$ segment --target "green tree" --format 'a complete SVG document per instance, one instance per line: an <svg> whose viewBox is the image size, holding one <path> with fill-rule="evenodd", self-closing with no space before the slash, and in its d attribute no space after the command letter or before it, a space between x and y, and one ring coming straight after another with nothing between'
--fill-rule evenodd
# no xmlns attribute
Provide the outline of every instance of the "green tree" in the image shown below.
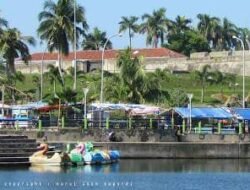
<svg viewBox="0 0 250 190"><path fill-rule="evenodd" d="M169 95L166 101L166 102L169 107L178 107L185 106L188 100L187 95L187 94L184 90L177 88L173 88L175 89L169 89L168 92Z"/></svg>
<svg viewBox="0 0 250 190"><path fill-rule="evenodd" d="M33 83L35 87L36 97L38 101L39 99L40 94L41 90L41 87L40 89L41 85L41 81L39 76L38 75L34 75L33 77L32 75L32 83Z"/></svg>
<svg viewBox="0 0 250 190"><path fill-rule="evenodd" d="M237 29L235 24L234 24L226 18L224 18L222 23L219 35L219 41L217 49L220 50L230 50L235 44L235 40L231 37L238 34Z"/></svg>
<svg viewBox="0 0 250 190"><path fill-rule="evenodd" d="M63 103L67 103L65 104L72 103L76 103L77 92L76 92L70 88L66 88L65 90L64 88L62 92L57 94L61 100L62 102Z"/></svg>
<svg viewBox="0 0 250 190"><path fill-rule="evenodd" d="M82 88L89 88L88 99L89 103L90 102L94 101L99 100L100 96L101 73L99 70L96 70L89 73L83 73L79 74L78 78L81 84ZM82 89L81 92L79 94L81 98L83 98ZM106 83L105 83L104 87L105 96L107 92L105 92L106 87ZM105 79L107 78L105 74L107 72L104 72L104 75ZM107 85L109 84L108 82Z"/></svg>
<svg viewBox="0 0 250 190"><path fill-rule="evenodd" d="M191 19L186 19L185 16L180 16L178 15L175 20L170 22L169 27L169 33L172 34L177 34L182 33L188 30L190 30L189 24L191 23Z"/></svg>
<svg viewBox="0 0 250 190"><path fill-rule="evenodd" d="M168 77L169 71L166 69L162 69L164 70L158 69L157 69L153 72L146 73L146 82L145 80L146 86L144 96L147 101L152 102L159 105L160 104L165 102L165 101L169 96L168 91L164 89L163 88L163 84L169 81L169 75Z"/></svg>
<svg viewBox="0 0 250 190"><path fill-rule="evenodd" d="M213 84L220 85L221 87L220 91L223 95L223 88L225 85L226 83L227 85L227 80L226 75L221 72L217 70L213 72L210 72L210 79L211 77L210 83Z"/></svg>
<svg viewBox="0 0 250 190"><path fill-rule="evenodd" d="M112 102L116 103L123 102L127 102L127 100L128 94L127 94L129 90L127 86L123 85L123 82L121 77L117 74L114 74L106 78L106 83L104 91L105 91L105 99Z"/></svg>
<svg viewBox="0 0 250 190"><path fill-rule="evenodd" d="M207 40L209 44L210 45L214 48L216 45L217 47L218 39L218 33L220 30L220 19L216 17L212 17L207 14L198 14L197 17L199 20L197 27L197 28L201 33Z"/></svg>
<svg viewBox="0 0 250 190"><path fill-rule="evenodd" d="M34 45L35 45L35 40L33 37L27 36L22 36L22 34L15 28L9 28L11 29L4 30L1 36L0 41L0 53L1 51L3 57L6 61L6 66L7 74L14 74L15 72L15 58L17 58L21 57L22 61L23 60L26 64L30 58L30 56L29 49L27 44Z"/></svg>
<svg viewBox="0 0 250 190"><path fill-rule="evenodd" d="M69 51L69 43L74 43L74 0L58 0L57 3L50 0L45 0L43 10L38 16L40 24L37 31L40 39L46 41L49 52L56 50L59 52L58 62L59 60L59 72L63 81L63 78L61 68L61 61L62 55L68 55ZM88 27L84 14L84 9L82 6L76 5L76 43L78 44L79 39L80 35L84 35ZM78 25L81 24L81 27Z"/></svg>
<svg viewBox="0 0 250 190"><path fill-rule="evenodd" d="M132 48L132 43L131 41L134 34L135 33L137 33L139 29L139 25L135 22L137 22L139 18L134 16L129 16L131 17L122 17L122 19L119 23L120 26L119 31L119 32L123 32L127 30L128 30L129 36L129 47Z"/></svg>
<svg viewBox="0 0 250 190"><path fill-rule="evenodd" d="M152 15L148 14L144 14L142 17L143 22L145 20L140 26L140 33L144 34L147 33L146 44L149 45L151 44L154 48L157 48L159 40L159 39L161 40L161 44L163 44L164 40L164 35L167 31L167 27L169 22L165 15L167 9L161 8L159 10L155 11L154 10Z"/></svg>
<svg viewBox="0 0 250 190"><path fill-rule="evenodd" d="M8 21L1 17L0 18L0 36L3 32L3 28L7 28L8 26Z"/></svg>
<svg viewBox="0 0 250 190"><path fill-rule="evenodd" d="M224 82L228 87L233 89L233 93L235 93L235 87L237 86L236 79L236 75L231 73L225 73L224 76Z"/></svg>
<svg viewBox="0 0 250 190"><path fill-rule="evenodd" d="M209 52L210 50L207 40L197 31L193 30L187 30L180 33L178 33L170 34L168 37L168 44L164 44L163 46L175 51L182 53L188 56L192 53L195 52L205 52L203 51Z"/></svg>
<svg viewBox="0 0 250 190"><path fill-rule="evenodd" d="M63 82L61 77L60 76L59 70L53 65L48 65L48 70L45 74L45 78L46 76L52 85L53 83L53 92L55 97L56 93L56 84L58 81L60 85L61 84L63 87Z"/></svg>
<svg viewBox="0 0 250 190"><path fill-rule="evenodd" d="M238 35L242 40L243 40L245 49L248 50L249 50L250 46L250 30L247 28L239 28L237 29ZM238 49L242 50L241 44L240 43L236 43L236 49Z"/></svg>
<svg viewBox="0 0 250 190"><path fill-rule="evenodd" d="M87 34L82 43L82 48L85 50L99 50L104 47L105 42L107 41L107 37L106 32L103 32L96 27L95 26L92 33ZM112 43L109 39L105 48L106 49L112 49Z"/></svg>
<svg viewBox="0 0 250 190"><path fill-rule="evenodd" d="M12 100L12 103L15 103L18 98L17 93L16 95L17 89L17 82L21 82L21 83L25 81L25 76L19 71L17 71L17 72L9 74L7 78L7 84L8 88L7 93L8 91L10 95Z"/></svg>
<svg viewBox="0 0 250 190"><path fill-rule="evenodd" d="M145 100L143 96L146 87L145 83L146 77L143 69L139 59L138 57L133 57L132 50L128 47L125 51L121 51L118 56L117 63L117 64L120 69L120 76L122 81L122 85L123 85L127 86L128 90L128 101L134 103L143 103Z"/></svg>
<svg viewBox="0 0 250 190"><path fill-rule="evenodd" d="M194 79L196 83L200 84L202 89L201 90L201 103L205 102L204 101L204 95L205 87L207 84L212 82L212 76L210 71L211 67L210 65L206 65L200 70L202 71L194 71L193 74Z"/></svg>

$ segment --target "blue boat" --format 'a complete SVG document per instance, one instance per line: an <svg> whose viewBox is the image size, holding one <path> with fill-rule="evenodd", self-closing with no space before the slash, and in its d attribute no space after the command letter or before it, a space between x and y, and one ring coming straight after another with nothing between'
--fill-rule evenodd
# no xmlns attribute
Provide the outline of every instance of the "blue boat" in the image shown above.
<svg viewBox="0 0 250 190"><path fill-rule="evenodd" d="M110 150L109 153L110 159L112 163L115 162L117 162L120 157L119 151L115 150Z"/></svg>

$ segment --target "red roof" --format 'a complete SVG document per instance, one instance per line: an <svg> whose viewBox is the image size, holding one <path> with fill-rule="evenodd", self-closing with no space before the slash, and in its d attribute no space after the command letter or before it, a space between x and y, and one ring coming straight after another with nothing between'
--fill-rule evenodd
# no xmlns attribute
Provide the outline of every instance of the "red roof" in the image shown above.
<svg viewBox="0 0 250 190"><path fill-rule="evenodd" d="M150 49L134 49L133 52L138 52L137 55L141 55L145 57L151 58L158 57L180 58L185 57L184 55L165 48L154 48ZM83 51L77 51L76 56L78 61L79 60L101 60L102 52L103 51L93 50L85 50ZM104 57L104 59L112 59L116 58L120 50L105 50ZM58 53L45 53L44 56L44 60L57 60L58 56ZM36 61L42 60L43 54L44 53L35 53L31 55L31 60ZM70 52L68 56L64 56L62 60L67 60L69 61L74 60L74 52Z"/></svg>

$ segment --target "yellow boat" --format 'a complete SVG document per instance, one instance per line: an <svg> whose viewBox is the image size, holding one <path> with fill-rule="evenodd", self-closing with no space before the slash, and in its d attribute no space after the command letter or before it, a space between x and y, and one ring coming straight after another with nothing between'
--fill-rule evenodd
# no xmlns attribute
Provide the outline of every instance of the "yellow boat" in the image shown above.
<svg viewBox="0 0 250 190"><path fill-rule="evenodd" d="M63 153L63 155L58 154L60 153L53 153L55 154L51 157L48 157L46 154L48 150L48 144L43 143L38 147L39 149L40 150L36 152L31 156L29 158L29 162L30 162L32 166L37 165L45 165L56 166L65 165L70 163L70 159L68 155L65 153Z"/></svg>

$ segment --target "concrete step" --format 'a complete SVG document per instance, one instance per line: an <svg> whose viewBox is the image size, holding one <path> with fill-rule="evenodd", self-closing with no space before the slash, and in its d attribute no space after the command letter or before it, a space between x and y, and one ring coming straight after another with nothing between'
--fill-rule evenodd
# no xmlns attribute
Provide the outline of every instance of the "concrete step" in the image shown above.
<svg viewBox="0 0 250 190"><path fill-rule="evenodd" d="M18 143L36 143L36 140L34 139L0 139L0 143L9 143L13 142Z"/></svg>
<svg viewBox="0 0 250 190"><path fill-rule="evenodd" d="M30 166L31 165L29 161L27 162L0 162L0 166L2 167L9 166L7 167L14 166L18 166L16 167L21 166Z"/></svg>
<svg viewBox="0 0 250 190"><path fill-rule="evenodd" d="M34 152L26 152L24 153L0 153L0 158L3 157L27 157L31 156Z"/></svg>
<svg viewBox="0 0 250 190"><path fill-rule="evenodd" d="M0 157L0 163L3 162L29 162L29 157Z"/></svg>
<svg viewBox="0 0 250 190"><path fill-rule="evenodd" d="M37 151L37 148L11 148L5 149L7 148L1 148L0 146L0 154L3 153L16 153L20 154L24 153L35 152Z"/></svg>
<svg viewBox="0 0 250 190"><path fill-rule="evenodd" d="M29 157L35 152L39 149L36 148L38 147L40 143L36 143L36 139L28 139L28 137L23 135L6 135L0 134L0 165L1 167L8 166L15 166L30 165L29 161Z"/></svg>
<svg viewBox="0 0 250 190"><path fill-rule="evenodd" d="M30 142L26 143L1 143L0 141L0 147L3 148L7 148L5 149L12 148L21 148L19 149L26 148L37 148L38 146L38 144L36 143L28 143Z"/></svg>
<svg viewBox="0 0 250 190"><path fill-rule="evenodd" d="M0 135L0 140L3 139L28 139L28 137L24 135Z"/></svg>

